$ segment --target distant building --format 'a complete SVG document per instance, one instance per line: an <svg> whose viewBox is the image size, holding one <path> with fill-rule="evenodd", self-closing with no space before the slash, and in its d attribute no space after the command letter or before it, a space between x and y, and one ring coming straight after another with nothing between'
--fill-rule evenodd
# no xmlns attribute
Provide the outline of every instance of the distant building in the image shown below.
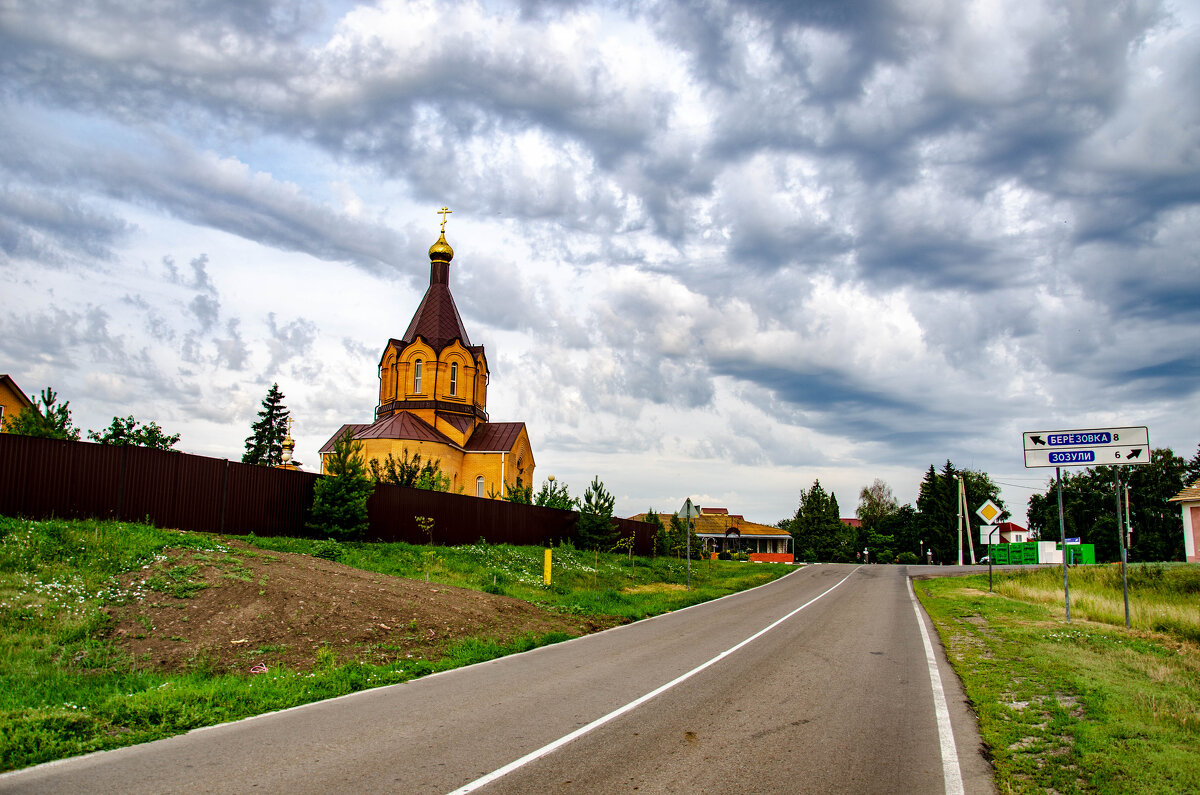
<svg viewBox="0 0 1200 795"><path fill-rule="evenodd" d="M7 374L0 374L0 432L4 431L4 426L26 408L33 405L32 401L27 397L13 379Z"/></svg>
<svg viewBox="0 0 1200 795"><path fill-rule="evenodd" d="M1171 498L1169 502L1178 502L1181 509L1186 561L1191 562L1200 562L1200 479L1190 486L1185 488L1178 494Z"/></svg>
<svg viewBox="0 0 1200 795"><path fill-rule="evenodd" d="M387 341L379 365L379 399L373 423L345 424L320 450L323 473L336 438L348 428L363 445L366 459L383 462L389 454L399 460L419 453L423 461L439 460L441 470L451 481L449 490L475 496L504 495L506 486L532 485L535 462L524 422L490 422L486 409L489 370L483 346L472 345L449 288L449 271L454 252L445 239L445 214L440 237L428 251L431 265L429 286L402 338Z"/></svg>
<svg viewBox="0 0 1200 795"><path fill-rule="evenodd" d="M996 543L1023 543L1030 541L1028 529L1011 522L1002 522L997 524L998 529Z"/></svg>
<svg viewBox="0 0 1200 795"><path fill-rule="evenodd" d="M700 515L693 520L695 532L706 551L714 555L724 551L749 553L750 560L760 562L792 562L794 558L791 534L780 528L748 521L741 515L730 514L727 508L700 508ZM664 526L669 528L672 514L668 513L657 513ZM645 521L649 514L642 513L628 518L634 521Z"/></svg>

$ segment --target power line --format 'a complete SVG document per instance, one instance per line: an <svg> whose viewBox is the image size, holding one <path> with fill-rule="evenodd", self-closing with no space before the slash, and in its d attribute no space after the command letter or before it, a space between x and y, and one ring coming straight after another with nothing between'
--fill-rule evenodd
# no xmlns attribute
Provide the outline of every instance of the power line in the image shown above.
<svg viewBox="0 0 1200 795"><path fill-rule="evenodd" d="M1044 485L1037 487L1029 486L1021 484L1012 483L1001 481L992 481L998 485L1003 485L1018 488L1026 489L1032 491L1044 491L1048 487Z"/></svg>

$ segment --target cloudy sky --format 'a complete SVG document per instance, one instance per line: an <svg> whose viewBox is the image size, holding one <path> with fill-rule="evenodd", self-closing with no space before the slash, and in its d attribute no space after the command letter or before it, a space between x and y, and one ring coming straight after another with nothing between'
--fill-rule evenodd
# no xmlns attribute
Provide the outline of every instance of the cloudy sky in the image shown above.
<svg viewBox="0 0 1200 795"><path fill-rule="evenodd" d="M911 502L925 468L946 462L990 472L1017 518L1053 470L1023 469L1022 431L1147 424L1153 443L1191 456L1200 438L1200 2L1061 0L815 0L811 2L273 2L269 0L0 0L0 366L29 393L53 385L86 431L127 413L182 434L181 450L237 460L263 395L277 380L296 419L297 458L315 470L318 449L341 423L371 420L383 344L404 331L429 280L428 252L447 204L452 288L472 341L488 350L491 419L527 422L541 479L553 473L577 494L598 474L617 497L617 513L677 509L687 496L770 524L793 513L800 493L818 477L851 516L861 488L879 476Z"/></svg>

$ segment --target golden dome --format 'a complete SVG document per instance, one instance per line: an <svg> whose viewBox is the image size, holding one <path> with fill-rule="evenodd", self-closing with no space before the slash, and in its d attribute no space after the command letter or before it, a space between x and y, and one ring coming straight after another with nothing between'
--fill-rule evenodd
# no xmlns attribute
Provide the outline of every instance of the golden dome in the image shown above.
<svg viewBox="0 0 1200 795"><path fill-rule="evenodd" d="M443 232L435 243L429 248L429 256L432 261L440 261L449 262L453 257L454 253L452 248L447 242Z"/></svg>

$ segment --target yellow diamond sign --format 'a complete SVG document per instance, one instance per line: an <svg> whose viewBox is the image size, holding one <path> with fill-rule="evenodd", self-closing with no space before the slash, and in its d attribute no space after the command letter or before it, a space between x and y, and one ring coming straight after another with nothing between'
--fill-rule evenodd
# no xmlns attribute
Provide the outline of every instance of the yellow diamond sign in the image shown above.
<svg viewBox="0 0 1200 795"><path fill-rule="evenodd" d="M989 525L994 524L996 519L1003 513L1002 509L989 499L981 506L977 509L976 514L982 518Z"/></svg>

